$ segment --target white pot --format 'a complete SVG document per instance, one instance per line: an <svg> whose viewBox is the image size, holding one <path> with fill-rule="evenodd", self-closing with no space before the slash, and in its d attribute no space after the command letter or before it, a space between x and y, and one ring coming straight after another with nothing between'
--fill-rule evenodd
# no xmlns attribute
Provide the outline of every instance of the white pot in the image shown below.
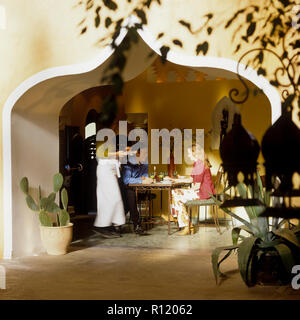
<svg viewBox="0 0 300 320"><path fill-rule="evenodd" d="M69 223L67 226L53 227L40 226L41 239L46 250L49 255L63 255L67 253L67 249L72 240L73 228L73 223Z"/></svg>

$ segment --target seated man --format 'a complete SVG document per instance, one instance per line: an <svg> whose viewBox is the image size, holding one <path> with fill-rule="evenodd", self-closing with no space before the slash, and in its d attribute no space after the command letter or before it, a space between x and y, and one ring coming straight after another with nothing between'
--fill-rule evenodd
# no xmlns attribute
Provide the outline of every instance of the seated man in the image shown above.
<svg viewBox="0 0 300 320"><path fill-rule="evenodd" d="M134 225L134 233L141 235L145 232L144 231L141 225L140 220L139 212L137 208L137 202L135 190L129 186L129 184L146 183L153 181L148 176L148 164L144 163L145 159L141 159L145 153L141 152L141 150L137 150L135 157L140 161L130 161L126 164L122 166L122 173L121 173L123 184L123 189L126 200L126 204L125 215L129 209L131 219Z"/></svg>

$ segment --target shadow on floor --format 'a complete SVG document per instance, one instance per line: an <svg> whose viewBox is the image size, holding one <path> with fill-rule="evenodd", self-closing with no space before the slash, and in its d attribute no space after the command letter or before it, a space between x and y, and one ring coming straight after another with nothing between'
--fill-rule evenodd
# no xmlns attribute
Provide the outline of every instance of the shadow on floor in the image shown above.
<svg viewBox="0 0 300 320"><path fill-rule="evenodd" d="M225 227L221 227L222 234L218 233L214 225L211 224L207 225L200 225L194 234L190 235L180 236L176 224L171 224L171 234L168 236L168 225L154 224L152 228L146 231L146 235L141 236L133 233L133 229L131 224L128 224L122 227L122 237L110 239L103 238L97 234L92 234L87 237L73 241L70 247L70 251L75 251L91 247L116 247L139 248L150 248L173 249L187 250L192 249L199 249L212 250L217 247L231 244L231 231Z"/></svg>

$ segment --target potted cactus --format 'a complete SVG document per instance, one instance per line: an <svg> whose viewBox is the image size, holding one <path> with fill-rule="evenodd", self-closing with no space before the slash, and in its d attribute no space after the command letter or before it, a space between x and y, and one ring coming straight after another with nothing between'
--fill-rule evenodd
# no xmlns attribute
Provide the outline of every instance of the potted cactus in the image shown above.
<svg viewBox="0 0 300 320"><path fill-rule="evenodd" d="M39 185L38 190L37 200L36 202L29 192L30 191L28 179L27 177L23 177L20 182L20 187L26 196L26 203L31 210L38 213L40 224L40 229L42 242L48 254L53 255L67 254L67 249L72 239L73 224L71 223L69 214L67 210L68 204L68 195L65 188L61 189L63 184L63 177L59 172L53 176L53 191L46 197L42 197L41 188ZM56 195L61 190L61 200L63 208L61 209L55 201Z"/></svg>
<svg viewBox="0 0 300 320"><path fill-rule="evenodd" d="M257 172L257 178L255 187L248 186L250 192L257 197L262 202L263 206L244 207L249 219L245 220L234 213L227 208L221 208L224 212L243 223L241 226L232 228L232 245L216 248L212 253L212 266L217 284L219 279L227 276L220 271L220 264L232 254L236 250L239 270L243 280L248 287L258 284L265 285L285 285L291 282L292 273L291 272L293 266L299 264L300 258L300 224L297 226L284 219L280 221L277 217L272 219L260 216L263 211L270 205L271 199L271 192L264 189L259 173ZM247 189L245 184L239 183L237 186L238 193L243 198L247 198ZM221 203L215 196L210 196L219 207ZM240 235L241 231L246 232L249 236ZM226 252L223 258L219 259L222 252Z"/></svg>

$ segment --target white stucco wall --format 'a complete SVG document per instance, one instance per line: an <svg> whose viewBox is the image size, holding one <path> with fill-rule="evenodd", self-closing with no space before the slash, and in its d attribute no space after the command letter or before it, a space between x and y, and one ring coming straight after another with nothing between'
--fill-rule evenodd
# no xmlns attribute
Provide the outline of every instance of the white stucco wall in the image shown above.
<svg viewBox="0 0 300 320"><path fill-rule="evenodd" d="M49 194L52 190L52 176L59 171L59 113L64 104L77 94L86 89L100 85L99 80L110 59L101 64L102 57L98 59L101 66L89 72L76 75L58 76L38 83L23 94L14 105L11 114L11 150L12 192L11 204L12 216L11 224L8 220L5 228L11 228L12 234L12 256L17 257L34 254L43 250L39 233L39 223L37 214L27 208L24 195L18 186L22 176L28 176L30 185L36 188L41 184L42 192ZM124 72L125 80L130 80L145 70L153 61L156 55L151 58L146 58L152 50L141 40L138 45L134 47L130 53L127 67ZM6 258L10 256L9 247L5 251ZM71 70L76 71L76 65Z"/></svg>

